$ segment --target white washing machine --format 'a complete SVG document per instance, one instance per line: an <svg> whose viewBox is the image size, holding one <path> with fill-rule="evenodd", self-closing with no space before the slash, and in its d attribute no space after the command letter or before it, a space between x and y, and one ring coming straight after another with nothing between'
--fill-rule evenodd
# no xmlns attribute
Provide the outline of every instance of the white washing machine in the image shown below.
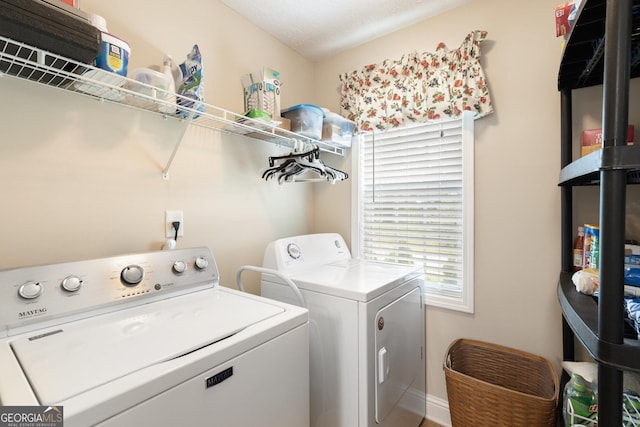
<svg viewBox="0 0 640 427"><path fill-rule="evenodd" d="M326 233L285 238L270 243L265 250L263 268L275 271L279 274L262 274L261 292L264 297L295 304L300 300L280 276L290 279L299 289L310 315L310 345L311 427L417 427L426 415L425 324L423 297L423 273L415 267L353 259L342 237L338 234Z"/></svg>
<svg viewBox="0 0 640 427"><path fill-rule="evenodd" d="M44 412L56 407L56 414L63 414L64 427L108 426L121 427L148 426L301 427L309 424L308 310L219 286L219 274L211 251L205 247L128 255L100 259L12 269L0 271L0 406L41 407Z"/></svg>

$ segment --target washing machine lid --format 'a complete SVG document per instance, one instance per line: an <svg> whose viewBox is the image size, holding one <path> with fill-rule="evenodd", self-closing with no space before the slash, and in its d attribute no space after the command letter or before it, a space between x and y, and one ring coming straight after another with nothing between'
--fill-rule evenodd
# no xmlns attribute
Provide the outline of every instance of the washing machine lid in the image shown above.
<svg viewBox="0 0 640 427"><path fill-rule="evenodd" d="M205 290L111 313L26 334L11 341L11 347L41 404L55 404L109 382L155 364L181 356L227 338L255 324L286 311L283 307L226 292L215 287Z"/></svg>
<svg viewBox="0 0 640 427"><path fill-rule="evenodd" d="M291 278L297 285L301 289L328 294L344 298L367 302L381 295L407 281L421 276L422 272L419 267L355 259L347 259L291 273Z"/></svg>

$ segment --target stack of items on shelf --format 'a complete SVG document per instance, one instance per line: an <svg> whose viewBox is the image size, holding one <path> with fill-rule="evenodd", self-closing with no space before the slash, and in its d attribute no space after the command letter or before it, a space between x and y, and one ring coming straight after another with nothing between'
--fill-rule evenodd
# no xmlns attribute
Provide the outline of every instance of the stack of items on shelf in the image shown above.
<svg viewBox="0 0 640 427"><path fill-rule="evenodd" d="M103 32L101 52L95 62L97 68L86 71L82 76L87 78L74 83L76 89L102 98L125 103L136 107L178 116L184 118L197 118L200 112L204 111L204 76L201 53L196 43L178 68L180 78L174 79L173 58L168 54L163 57L162 66L154 65L137 68L129 72L127 67L130 49L119 49L115 37ZM98 81L113 87L111 90L108 86L91 84Z"/></svg>
<svg viewBox="0 0 640 427"><path fill-rule="evenodd" d="M265 114L276 120L280 117L280 76L279 72L268 67L264 67L260 70L243 75L241 79L244 90L244 102L245 114L249 114L260 117Z"/></svg>
<svg viewBox="0 0 640 427"><path fill-rule="evenodd" d="M599 227L594 225L586 224L578 228L578 235L575 239L573 253L573 266L574 272L572 279L577 291L584 294L598 296L599 280L599 263L600 257L599 246ZM625 245L624 280L624 304L626 312L625 320L633 329L640 339L640 245L629 243Z"/></svg>
<svg viewBox="0 0 640 427"><path fill-rule="evenodd" d="M268 126L279 127L298 135L302 138L295 138L295 147L288 155L269 157L269 166L261 176L266 180L274 180L281 184L295 182L307 182L328 181L332 183L348 179L347 173L325 165L320 158L320 151L315 141L321 141L332 146L350 147L354 124L338 115L313 104L300 104L284 109L280 108L281 81L279 72L265 66L259 71L244 75L241 80L243 85L245 116L251 119L238 118L237 122L248 127L246 135L263 140L269 136L252 130L256 129L268 131ZM261 127L261 121L265 123L265 127Z"/></svg>
<svg viewBox="0 0 640 427"><path fill-rule="evenodd" d="M598 407L597 364L588 362L566 362L562 362L562 367L571 377L564 388L563 397L563 413L564 425L568 427L598 427ZM638 388L637 378L630 373L625 375L625 386L623 394L623 406L622 410L623 426L634 427L640 426L640 395L631 388Z"/></svg>
<svg viewBox="0 0 640 427"><path fill-rule="evenodd" d="M625 319L628 323L634 330L640 340L640 298L632 296L624 296L624 306L626 315Z"/></svg>
<svg viewBox="0 0 640 427"><path fill-rule="evenodd" d="M300 104L282 109L280 100L281 88L280 72L264 67L258 71L246 74L241 79L244 91L244 113L247 117L264 121L270 124L293 132L310 139L324 142L329 145L344 147L350 147L354 129L356 124L338 114L312 104Z"/></svg>
<svg viewBox="0 0 640 427"><path fill-rule="evenodd" d="M310 104L300 104L289 108L282 110L282 115L291 121L291 131L314 140L319 140L329 145L343 147L351 147L355 123L327 109Z"/></svg>
<svg viewBox="0 0 640 427"><path fill-rule="evenodd" d="M625 295L624 302L626 319L631 326L640 340L640 245L632 244L625 244L625 256L624 271Z"/></svg>
<svg viewBox="0 0 640 427"><path fill-rule="evenodd" d="M77 90L120 101L121 95L109 88L99 93L100 89L90 84L90 80L98 80L116 89L125 84L130 47L126 42L108 32L104 18L81 10L75 6L73 1L65 2L57 0L26 1L21 0L8 0L0 3L0 35L16 42L28 45L46 52L43 65L52 69L85 76L86 80L79 82ZM27 67L19 67L20 61L9 61L0 65L0 71L53 85L64 85L68 81L44 78L41 72L34 73ZM29 55L30 49L17 49L16 53L8 52L24 59L35 60L22 55ZM57 55L76 61L76 65L52 56ZM0 42L0 48L9 49L6 42ZM94 66L98 68L83 67L83 65Z"/></svg>
<svg viewBox="0 0 640 427"><path fill-rule="evenodd" d="M287 131L291 130L291 124L289 119L281 116L280 109L280 99L281 87L280 72L268 67L264 67L257 71L246 74L241 77L244 94L244 116L253 120L246 120L238 117L237 122L260 130L269 131L273 126ZM248 130L246 134L249 136L260 139L268 139L265 135ZM264 126L259 122L265 122Z"/></svg>
<svg viewBox="0 0 640 427"><path fill-rule="evenodd" d="M600 254L599 249L599 229L598 225L586 224L583 226L578 227L578 235L574 241L573 258L573 267L574 273L572 277L573 282L579 292L589 295L596 293L599 285L599 279L598 275Z"/></svg>
<svg viewBox="0 0 640 427"><path fill-rule="evenodd" d="M99 52L92 63L97 69L88 69L80 72L84 78L74 83L75 88L80 91L94 95L102 98L120 102L125 101L125 94L118 89L126 85L126 77L128 73L128 65L131 49L128 43L120 38L108 32L107 24L105 19L95 14L91 14L91 22L100 32L101 43ZM100 82L105 85L97 85L93 84L93 82Z"/></svg>
<svg viewBox="0 0 640 427"><path fill-rule="evenodd" d="M76 8L58 0L29 1L19 0L5 0L0 3L0 35L38 48L49 52L67 57L85 64L91 64L99 54L101 47L101 31L93 24L91 15L83 12Z"/></svg>
<svg viewBox="0 0 640 427"><path fill-rule="evenodd" d="M557 6L555 10L556 33L556 37L562 36L565 40L569 35L574 24L581 1L577 0L575 1L571 1Z"/></svg>
<svg viewBox="0 0 640 427"><path fill-rule="evenodd" d="M581 146L581 156L584 156L590 153L598 150L602 148L602 131L602 128L592 129L582 131ZM627 145L633 145L635 132L634 125L628 125L628 134Z"/></svg>
<svg viewBox="0 0 640 427"><path fill-rule="evenodd" d="M600 231L598 225L586 224L583 226L578 227L578 234L574 242L573 257L573 280L576 287L580 292L591 295L597 290L597 285L600 257ZM625 246L624 280L625 288L625 294L629 296L640 297L640 245L630 240ZM593 289L590 284L586 284L582 281L585 274L593 277Z"/></svg>
<svg viewBox="0 0 640 427"><path fill-rule="evenodd" d="M634 243L637 242L633 242L625 244L625 260L624 264L625 272L624 276L625 286L625 293L634 295L635 296L640 296L640 245Z"/></svg>
<svg viewBox="0 0 640 427"><path fill-rule="evenodd" d="M0 71L57 86L63 86L109 100L126 103L143 108L186 117L196 116L195 112L204 110L202 63L196 44L180 67L182 74L177 86L171 68L171 59L167 56L162 67L136 69L132 71L131 79L127 79L131 47L125 40L109 32L106 21L103 17L79 9L75 0L7 0L0 3L0 35L12 43L0 40L0 51L33 62L35 58L27 57L32 50L14 47L21 43L44 51L42 69L37 72L26 66L20 66L21 61L0 61ZM176 102L186 108L176 109ZM65 74L73 78L64 80ZM15 41L15 46L8 46Z"/></svg>

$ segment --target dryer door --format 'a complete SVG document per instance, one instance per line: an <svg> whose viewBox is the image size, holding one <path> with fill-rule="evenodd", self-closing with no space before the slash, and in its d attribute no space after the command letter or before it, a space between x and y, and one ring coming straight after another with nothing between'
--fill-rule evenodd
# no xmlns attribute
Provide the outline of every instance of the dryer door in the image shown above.
<svg viewBox="0 0 640 427"><path fill-rule="evenodd" d="M414 381L416 377L422 370L422 343L423 325L424 321L420 287L414 289L378 311L375 318L375 347L376 351L375 370L376 391L375 398L376 421L381 424Z"/></svg>

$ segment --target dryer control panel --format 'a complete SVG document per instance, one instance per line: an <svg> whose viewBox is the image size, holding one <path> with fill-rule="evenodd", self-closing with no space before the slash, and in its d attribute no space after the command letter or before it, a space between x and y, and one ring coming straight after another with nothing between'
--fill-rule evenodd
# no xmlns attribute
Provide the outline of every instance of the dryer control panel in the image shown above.
<svg viewBox="0 0 640 427"><path fill-rule="evenodd" d="M338 261L351 259L351 254L346 243L340 234L334 233L318 233L320 234L301 235L280 239L270 243L267 247L264 254L263 267L280 271L285 273L316 265L324 265Z"/></svg>

